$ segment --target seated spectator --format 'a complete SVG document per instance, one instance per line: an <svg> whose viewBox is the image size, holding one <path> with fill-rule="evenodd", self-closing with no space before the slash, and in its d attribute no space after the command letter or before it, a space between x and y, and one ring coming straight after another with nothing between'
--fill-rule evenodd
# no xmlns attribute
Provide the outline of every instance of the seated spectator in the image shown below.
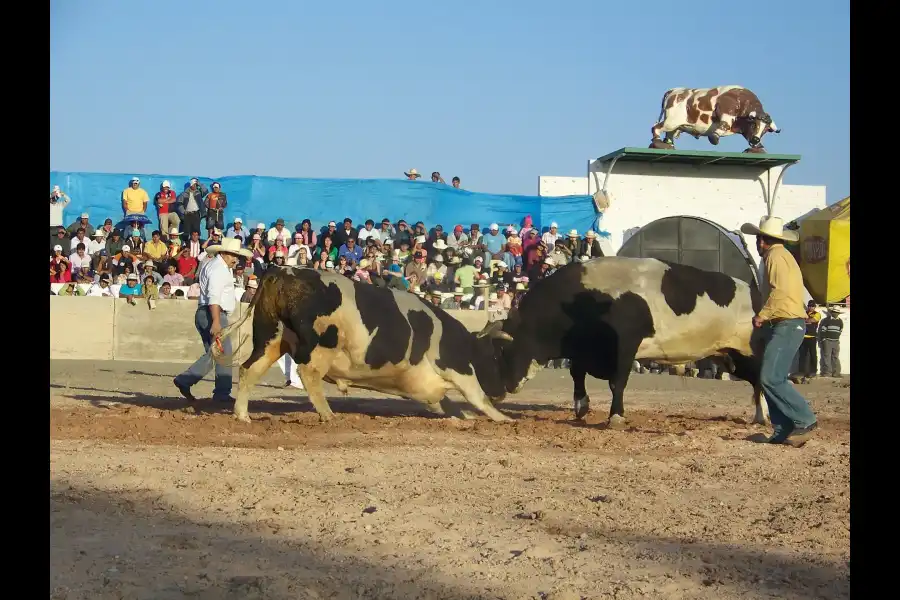
<svg viewBox="0 0 900 600"><path fill-rule="evenodd" d="M187 285L189 286L194 283L197 275L198 262L196 258L191 257L189 247L183 247L182 249L181 256L176 260L177 268L177 272L183 279L182 285Z"/></svg>
<svg viewBox="0 0 900 600"><path fill-rule="evenodd" d="M143 233L137 230L132 230L130 234L130 238L128 242L132 253L137 256L144 256L144 242L141 236Z"/></svg>
<svg viewBox="0 0 900 600"><path fill-rule="evenodd" d="M113 274L113 279L117 285L121 286L126 284L128 276L132 275L133 271L131 265L125 264L119 274Z"/></svg>
<svg viewBox="0 0 900 600"><path fill-rule="evenodd" d="M182 249L181 232L176 228L170 228L167 245L167 257L171 259L177 259L181 254Z"/></svg>
<svg viewBox="0 0 900 600"><path fill-rule="evenodd" d="M93 238L87 247L87 254L91 257L93 266L96 267L99 261L100 252L106 249L106 241L104 231L103 229L99 229L94 232Z"/></svg>
<svg viewBox="0 0 900 600"><path fill-rule="evenodd" d="M187 299L185 295L184 290L179 289L174 292L173 298L177 300L182 300Z"/></svg>
<svg viewBox="0 0 900 600"><path fill-rule="evenodd" d="M394 255L397 256L401 264L405 265L411 257L412 253L410 249L410 243L405 239L401 239L399 245L399 249L394 249Z"/></svg>
<svg viewBox="0 0 900 600"><path fill-rule="evenodd" d="M333 237L325 235L321 238L321 242L320 251L327 253L328 260L336 263L338 259L338 247L334 245Z"/></svg>
<svg viewBox="0 0 900 600"><path fill-rule="evenodd" d="M464 232L462 225L457 224L454 228L447 241L448 246L453 248L458 251L468 246L469 242L469 237Z"/></svg>
<svg viewBox="0 0 900 600"><path fill-rule="evenodd" d="M200 288L199 283L195 282L190 285L188 290L187 297L189 299L198 299L200 295Z"/></svg>
<svg viewBox="0 0 900 600"><path fill-rule="evenodd" d="M435 278L436 274L439 274L441 280L446 275L447 269L446 265L443 264L444 260L442 255L438 254L433 259L426 269L425 276L426 283L435 284Z"/></svg>
<svg viewBox="0 0 900 600"><path fill-rule="evenodd" d="M559 267L568 264L571 260L572 256L565 243L566 240L560 236L555 240L553 248L549 255L553 260L555 265Z"/></svg>
<svg viewBox="0 0 900 600"><path fill-rule="evenodd" d="M350 277L353 273L353 268L349 264L347 255L343 255L338 257L338 262L334 270L339 274L341 274Z"/></svg>
<svg viewBox="0 0 900 600"><path fill-rule="evenodd" d="M172 286L168 281L164 281L162 285L159 290L159 299L173 299L174 297L172 293Z"/></svg>
<svg viewBox="0 0 900 600"><path fill-rule="evenodd" d="M252 260L254 264L254 269L259 268L263 270L265 269L265 262L267 258L267 250L259 233L254 233L251 238L251 242L249 248L253 253L253 256Z"/></svg>
<svg viewBox="0 0 900 600"><path fill-rule="evenodd" d="M205 251L207 247L220 244L222 239L223 233L220 229L214 228L209 231L209 238L201 244L202 252L196 257L200 263L209 258Z"/></svg>
<svg viewBox="0 0 900 600"><path fill-rule="evenodd" d="M291 244L287 251L286 265L296 265L297 263L299 250L303 249L308 260L309 259L310 253L309 249L303 241L303 237L301 232L296 232L293 237L293 244Z"/></svg>
<svg viewBox="0 0 900 600"><path fill-rule="evenodd" d="M54 247L54 255L50 260L50 283L66 283L71 281L71 267L69 259L62 254L62 246L58 245Z"/></svg>
<svg viewBox="0 0 900 600"><path fill-rule="evenodd" d="M86 296L95 297L116 297L116 296L111 287L111 278L108 273L99 276L98 282L91 285Z"/></svg>
<svg viewBox="0 0 900 600"><path fill-rule="evenodd" d="M426 279L426 266L425 262L426 258L426 253L422 248L413 254L413 260L411 263L407 264L404 270L404 275L409 279L410 275L415 274L418 282L421 283L425 283Z"/></svg>
<svg viewBox="0 0 900 600"><path fill-rule="evenodd" d="M71 239L70 244L70 251L74 252L76 248L79 244L83 244L86 250L90 244L90 238L86 236L85 229L83 228L79 228L76 233L75 237Z"/></svg>
<svg viewBox="0 0 900 600"><path fill-rule="evenodd" d="M313 261L309 259L308 252L308 248L304 245L298 246L297 253L294 257L294 265L299 267L312 268L313 266Z"/></svg>
<svg viewBox="0 0 900 600"><path fill-rule="evenodd" d="M332 262L329 258L327 253L323 250L319 252L318 258L314 261L313 265L313 269L318 270L327 270L327 263Z"/></svg>
<svg viewBox="0 0 900 600"><path fill-rule="evenodd" d="M59 290L57 295L62 296L84 296L85 292L74 282L68 282L61 288Z"/></svg>
<svg viewBox="0 0 900 600"><path fill-rule="evenodd" d="M268 248L267 255L269 263L274 262L275 257L280 255L284 261L286 261L288 249L284 244L283 238L280 237L276 237L273 245Z"/></svg>
<svg viewBox="0 0 900 600"><path fill-rule="evenodd" d="M551 222L549 231L545 233L541 236L542 241L544 242L547 248L554 248L557 240L562 238L561 237L558 231L558 224L555 222Z"/></svg>
<svg viewBox="0 0 900 600"><path fill-rule="evenodd" d="M491 284L498 287L504 285L508 286L514 283L508 266L504 261L498 261L496 264L496 270L491 277Z"/></svg>
<svg viewBox="0 0 900 600"><path fill-rule="evenodd" d="M357 281L364 283L371 283L368 269L370 262L366 259L362 259L359 263L353 274L352 278Z"/></svg>
<svg viewBox="0 0 900 600"><path fill-rule="evenodd" d="M163 276L154 269L155 265L154 261L147 259L141 266L142 273L140 278L144 279L149 276L153 279L155 284L157 285L161 284L163 280Z"/></svg>
<svg viewBox="0 0 900 600"><path fill-rule="evenodd" d="M478 274L478 272L472 264L466 261L463 265L456 269L454 276L454 283L463 290L463 294L473 294L475 281Z"/></svg>
<svg viewBox="0 0 900 600"><path fill-rule="evenodd" d="M233 273L236 288L237 287L242 288L246 288L247 283L250 279L251 275L247 273L244 265L239 262L235 266Z"/></svg>
<svg viewBox="0 0 900 600"><path fill-rule="evenodd" d="M161 232L158 230L154 230L151 235L152 235L151 241L144 244L143 253L144 257L159 262L166 258L168 254L168 247L161 239Z"/></svg>
<svg viewBox="0 0 900 600"><path fill-rule="evenodd" d="M135 304L132 297L138 297L142 295L143 290L136 273L129 273L126 277L126 281L124 285L121 285L119 292L119 297L126 297L129 301L130 304Z"/></svg>
<svg viewBox="0 0 900 600"><path fill-rule="evenodd" d="M304 219L301 224L299 233L302 239L302 243L306 245L310 249L316 247L317 241L317 237L315 233L312 229L311 222L309 219Z"/></svg>
<svg viewBox="0 0 900 600"><path fill-rule="evenodd" d="M348 262L353 265L358 264L363 257L363 250L356 245L356 239L353 237L346 237L346 243L340 246L338 252L338 258L346 257Z"/></svg>
<svg viewBox="0 0 900 600"><path fill-rule="evenodd" d="M356 240L357 236L357 232L352 225L352 220L348 217L344 219L342 229L336 231L332 237L334 237L334 243L339 249L343 246L346 245L348 240L352 238L352 239Z"/></svg>
<svg viewBox="0 0 900 600"><path fill-rule="evenodd" d="M275 253L271 263L270 264L277 266L285 266L286 260L285 254L282 250Z"/></svg>
<svg viewBox="0 0 900 600"><path fill-rule="evenodd" d="M364 228L357 233L357 240L358 244L365 244L367 240L372 239L376 242L380 242L380 236L378 231L374 229L374 221L371 219L367 219L364 224Z"/></svg>
<svg viewBox="0 0 900 600"><path fill-rule="evenodd" d="M110 259L111 267L111 271L113 275L117 276L123 273L126 266L129 268L129 272L134 272L136 268L138 257L131 252L131 248L128 244L121 247L121 252Z"/></svg>
<svg viewBox="0 0 900 600"><path fill-rule="evenodd" d="M110 233L110 237L106 240L106 244L105 248L109 257L119 254L122 250L122 248L125 243L122 237L121 230L115 229Z"/></svg>
<svg viewBox="0 0 900 600"><path fill-rule="evenodd" d="M246 303L250 303L255 295L258 287L258 283L256 279L252 279L247 282L246 288L241 298L240 297L240 302Z"/></svg>
<svg viewBox="0 0 900 600"><path fill-rule="evenodd" d="M113 222L111 218L106 218L103 225L99 229L103 231L104 238L108 240L111 236L114 229Z"/></svg>
<svg viewBox="0 0 900 600"><path fill-rule="evenodd" d="M56 228L55 235L50 237L49 254L52 258L54 254L54 247L58 245L61 247L71 248L71 242L67 235L66 229L62 227Z"/></svg>
<svg viewBox="0 0 900 600"><path fill-rule="evenodd" d="M378 233L379 240L382 245L386 242L392 241L396 234L396 230L392 225L390 219L386 218L383 218Z"/></svg>
<svg viewBox="0 0 900 600"><path fill-rule="evenodd" d="M402 241L405 240L407 244L407 248L411 246L413 237L408 225L405 220L402 219L397 222L397 231L393 237L393 244L395 248L399 248Z"/></svg>
<svg viewBox="0 0 900 600"><path fill-rule="evenodd" d="M72 274L74 276L76 272L81 270L82 265L86 264L89 268L91 264L91 258L86 253L86 247L84 243L78 243L75 251L69 258L69 263Z"/></svg>
<svg viewBox="0 0 900 600"><path fill-rule="evenodd" d="M156 308L156 302L159 298L159 290L154 278L153 275L146 275L143 281L144 281L141 292L141 295L147 303L150 309L152 310Z"/></svg>
<svg viewBox="0 0 900 600"><path fill-rule="evenodd" d="M167 283L172 287L178 287L183 286L185 280L184 276L177 272L177 264L173 262L169 262L166 265L167 274L162 278L163 283ZM235 271L237 271L236 267Z"/></svg>
<svg viewBox="0 0 900 600"><path fill-rule="evenodd" d="M67 230L68 236L74 236L79 229L83 229L85 232L85 236L90 237L93 235L95 229L93 225L90 224L88 213L81 213L80 218L68 226Z"/></svg>
<svg viewBox="0 0 900 600"><path fill-rule="evenodd" d="M125 228L125 238L130 241L136 236L143 242L147 241L146 235L143 224L136 220L132 220Z"/></svg>
<svg viewBox="0 0 900 600"><path fill-rule="evenodd" d="M453 294L442 301L441 307L445 309L461 309L462 300L464 293L463 288L457 286L457 287L453 289Z"/></svg>
<svg viewBox="0 0 900 600"><path fill-rule="evenodd" d="M291 239L291 233L284 227L285 223L284 218L278 218L276 221L275 226L269 230L266 236L267 243L272 246L278 238L282 243L286 248Z"/></svg>
<svg viewBox="0 0 900 600"><path fill-rule="evenodd" d="M199 231L191 231L189 238L184 244L183 248L188 249L190 257L198 260L199 263L201 255L205 253L206 242L200 239Z"/></svg>
<svg viewBox="0 0 900 600"><path fill-rule="evenodd" d="M239 238L242 242L241 246L246 246L250 235L250 233L247 229L243 228L243 221L239 216L233 219L233 225L229 227L226 233L226 237L233 238Z"/></svg>
<svg viewBox="0 0 900 600"><path fill-rule="evenodd" d="M91 272L91 266L89 262L82 264L81 268L77 271L73 273L73 279L76 283L81 284L93 284L93 276Z"/></svg>

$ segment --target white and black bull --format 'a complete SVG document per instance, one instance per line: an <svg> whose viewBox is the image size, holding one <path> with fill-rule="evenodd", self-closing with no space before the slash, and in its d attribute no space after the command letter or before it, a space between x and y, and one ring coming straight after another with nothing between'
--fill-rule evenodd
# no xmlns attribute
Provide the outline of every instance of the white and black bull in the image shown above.
<svg viewBox="0 0 900 600"><path fill-rule="evenodd" d="M478 335L493 338L500 354L501 373L508 391L516 394L550 359L569 359L574 388L574 411L579 419L588 413L590 401L585 388L585 375L607 380L611 391L610 424L624 421L623 395L635 359L649 359L661 364L679 365L716 355L729 366L734 376L749 382L754 387L755 423L767 423L768 409L761 399L760 374L762 345L759 330L751 324L761 299L756 287L723 274L649 258L604 257L564 266L549 277L536 282L506 319L489 324Z"/></svg>
<svg viewBox="0 0 900 600"><path fill-rule="evenodd" d="M334 416L324 394L323 381L334 383L343 394L352 386L421 401L435 414L443 415L454 406L444 402L446 392L455 388L473 406L495 421L513 420L493 407L492 401L500 401L506 394L497 366L494 347L490 339L478 338L449 314L412 294L360 283L341 275L291 267L268 269L261 279L258 290L246 315L222 331L220 339L237 333L243 322L252 316L252 352L240 366L238 392L234 408L235 418L249 422L248 404L251 388L283 354L289 354L297 364L298 374L320 419L325 422ZM229 358L214 344L212 353L215 360L223 362ZM469 416L463 411L454 411L463 416Z"/></svg>
<svg viewBox="0 0 900 600"><path fill-rule="evenodd" d="M735 84L710 88L674 88L667 91L662 98L661 110L658 121L652 128L653 140L650 147L674 147L675 141L683 131L697 138L704 136L714 145L718 145L720 137L740 133L747 141L751 149L762 150L762 138L767 133L781 133L769 114L765 112L759 98L750 90ZM664 132L666 140L659 140Z"/></svg>

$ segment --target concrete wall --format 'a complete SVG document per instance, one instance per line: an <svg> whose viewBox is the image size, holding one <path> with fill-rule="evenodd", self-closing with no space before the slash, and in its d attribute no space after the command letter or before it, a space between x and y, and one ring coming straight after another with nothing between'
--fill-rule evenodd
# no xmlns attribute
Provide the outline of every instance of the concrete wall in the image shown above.
<svg viewBox="0 0 900 600"><path fill-rule="evenodd" d="M96 297L68 297L50 296L50 359L103 360L124 360L191 363L202 355L204 351L194 324L197 301L187 300L160 300L152 312L143 301L132 307L123 299ZM483 328L487 321L487 315L483 310L447 311L458 319L472 332ZM238 360L246 360L253 345L248 340L236 352ZM248 339L252 331L252 320L248 320L235 340ZM231 317L232 322L240 318L249 305L240 303Z"/></svg>
<svg viewBox="0 0 900 600"><path fill-rule="evenodd" d="M601 229L610 233L610 245L616 253L625 241L642 227L660 218L682 215L696 216L713 221L729 230L737 230L745 222L757 223L767 212L764 190L775 186L780 168L774 168L768 173L758 174L745 168L713 165L699 166L670 164L619 162L614 168L606 186L613 198L599 224ZM786 185L783 179L776 198L774 213L788 221L826 205L825 186ZM539 177L539 194L549 196L594 193L602 187L608 164L592 162L589 177ZM759 261L754 240L749 238L748 246L755 261ZM789 170L784 179L791 178Z"/></svg>

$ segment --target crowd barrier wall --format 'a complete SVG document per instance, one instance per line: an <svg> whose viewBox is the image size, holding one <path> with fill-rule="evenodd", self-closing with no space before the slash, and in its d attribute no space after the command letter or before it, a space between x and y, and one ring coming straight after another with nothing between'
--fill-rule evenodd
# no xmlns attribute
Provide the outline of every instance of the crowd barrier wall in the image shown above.
<svg viewBox="0 0 900 600"><path fill-rule="evenodd" d="M378 224L385 216L395 222L402 218L411 223L422 220L429 228L440 223L448 234L457 223L467 227L476 222L485 231L491 223L520 225L525 215L531 215L537 227L545 228L555 220L562 232L576 228L582 235L596 223L598 215L591 195L551 197L478 193L431 181L394 179L308 179L253 176L227 176L217 179L227 196L226 223L239 216L252 230L259 221L271 226L277 218L284 218L289 230L306 218L311 220L314 230L319 231L332 219L339 223L348 216L358 228L370 217ZM91 215L93 224L107 217L117 222L122 217L121 196L133 175L137 175L150 200L147 212L155 228L158 224L153 198L163 180L169 180L173 190L179 193L187 186L191 176L179 175L98 173L50 171L50 186L57 185L72 199L63 216L68 226L84 211ZM213 180L199 175L199 180L209 187Z"/></svg>
<svg viewBox="0 0 900 600"><path fill-rule="evenodd" d="M204 351L194 324L194 317L197 305L196 300L159 300L154 310L150 310L146 302L139 300L133 307L124 299L100 297L70 297L50 296L50 359L91 360L124 360L158 362L191 363L202 355ZM486 313L480 310L447 310L471 331L480 331L488 321ZM230 317L231 323L240 318L250 305L239 303ZM252 320L247 320L239 333L240 338L252 332Z"/></svg>

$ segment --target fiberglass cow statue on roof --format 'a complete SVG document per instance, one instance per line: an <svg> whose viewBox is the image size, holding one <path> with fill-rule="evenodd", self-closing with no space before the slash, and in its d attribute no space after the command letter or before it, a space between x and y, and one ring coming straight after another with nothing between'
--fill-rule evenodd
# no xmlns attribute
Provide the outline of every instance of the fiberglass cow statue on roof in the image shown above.
<svg viewBox="0 0 900 600"><path fill-rule="evenodd" d="M672 149L675 141L683 131L698 139L705 135L713 145L718 145L720 137L740 133L747 141L750 147L744 152L763 152L762 139L766 133L781 133L770 116L765 112L759 98L750 90L735 84L710 88L674 88L667 91L662 99L660 116L657 123L653 126L651 148ZM660 139L661 133L665 133L665 140Z"/></svg>
<svg viewBox="0 0 900 600"><path fill-rule="evenodd" d="M713 356L726 363L734 376L753 385L755 408L754 423L767 423L768 409L761 397L760 375L763 346L761 330L752 326L752 319L763 303L757 287L722 273L707 271L690 266L649 258L601 257L582 263L570 263L546 278L535 282L506 320L490 323L477 335L493 339L499 355L500 372L508 392L516 393L550 360L568 358L574 386L574 407L576 419L586 416L590 402L585 387L585 375L607 380L612 394L609 425L625 422L623 395L635 359L646 359L669 365L679 365Z"/></svg>

